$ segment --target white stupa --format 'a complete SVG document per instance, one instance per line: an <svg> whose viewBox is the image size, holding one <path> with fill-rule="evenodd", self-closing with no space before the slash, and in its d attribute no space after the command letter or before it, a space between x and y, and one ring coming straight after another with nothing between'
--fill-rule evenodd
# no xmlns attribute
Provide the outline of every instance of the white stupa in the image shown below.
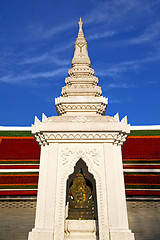
<svg viewBox="0 0 160 240"><path fill-rule="evenodd" d="M65 80L65 85L62 89L62 96L55 99L55 102L58 115L47 118L43 113L42 122L35 117L35 122L32 128L32 132L41 147L40 167L36 216L34 229L29 234L29 240L80 240L84 239L105 240L134 240L134 234L129 230L126 203L121 151L121 147L130 131L130 126L127 122L127 116L120 121L117 113L114 117L106 116L105 115L108 100L100 95L103 93L98 85L98 78L94 76L94 71L91 67L91 63L88 54L87 45L82 28L82 22L80 18L78 36L75 43L75 47L74 56L72 60L72 67L68 72L68 76Z"/></svg>

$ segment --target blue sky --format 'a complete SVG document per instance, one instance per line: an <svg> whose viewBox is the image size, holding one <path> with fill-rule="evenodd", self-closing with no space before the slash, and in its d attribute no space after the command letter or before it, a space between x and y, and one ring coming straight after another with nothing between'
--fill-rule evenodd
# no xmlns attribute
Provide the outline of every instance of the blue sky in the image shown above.
<svg viewBox="0 0 160 240"><path fill-rule="evenodd" d="M0 2L0 126L29 126L33 123L35 114L41 119L41 115L43 112L48 116L56 115L56 110L54 104L54 98L60 96L65 77L67 77L67 72L70 67L74 49L74 43L77 36L79 17L82 17L84 23L83 27L85 36L88 43L88 49L92 67L95 71L95 75L99 78L99 85L102 87L103 95L109 98L109 103L107 108L106 115L113 115L119 112L121 118L127 115L130 125L147 125L160 124L160 33L160 0L109 0L103 1L87 0L75 1L32 0L6 0Z"/></svg>

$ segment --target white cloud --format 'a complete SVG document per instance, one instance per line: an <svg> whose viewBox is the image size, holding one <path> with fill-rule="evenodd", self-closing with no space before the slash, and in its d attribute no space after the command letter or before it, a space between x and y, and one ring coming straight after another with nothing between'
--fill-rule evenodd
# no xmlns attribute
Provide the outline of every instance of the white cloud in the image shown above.
<svg viewBox="0 0 160 240"><path fill-rule="evenodd" d="M43 40L41 39L45 40L50 38L57 34L61 33L65 31L66 31L72 27L76 25L75 21L71 21L61 25L57 25L54 27L48 28L48 27L41 24L33 24L33 23L27 27L30 29L28 29L31 40Z"/></svg>
<svg viewBox="0 0 160 240"><path fill-rule="evenodd" d="M109 99L109 103L116 104L118 104L124 102L131 102L134 100L129 98L121 99L123 98L119 99L121 98L118 99L114 97L112 97L110 101Z"/></svg>
<svg viewBox="0 0 160 240"><path fill-rule="evenodd" d="M100 69L97 71L96 72L97 75L102 76L108 76L114 78L119 78L121 73L127 72L129 71L133 71L137 72L141 71L144 67L145 64L158 61L160 60L160 49L157 49L157 51L152 53L149 55L141 59L138 59L126 61L114 64L111 64L106 67L107 68Z"/></svg>
<svg viewBox="0 0 160 240"><path fill-rule="evenodd" d="M57 46L54 47L51 52L53 53L57 53L65 51L67 49L72 47L73 49L74 43L75 42L71 42L69 43Z"/></svg>
<svg viewBox="0 0 160 240"><path fill-rule="evenodd" d="M140 0L142 1L136 0L114 0L110 1L105 1L97 4L94 10L89 14L85 17L85 22L90 23L96 23L94 24L105 22L109 26L119 26L120 28L124 25L121 26L122 22L128 24L128 22L132 21L133 17L136 21L138 19L136 18L141 18L144 14L145 12L145 16L152 14L152 7L155 3L151 1L145 2L147 1ZM131 17L132 14L132 19Z"/></svg>
<svg viewBox="0 0 160 240"><path fill-rule="evenodd" d="M103 38L108 38L113 36L117 34L117 32L113 31L105 31L103 32L101 34L101 32L93 34L87 37L87 40L93 40Z"/></svg>
<svg viewBox="0 0 160 240"><path fill-rule="evenodd" d="M0 77L0 82L12 84L30 83L33 80L45 79L54 78L56 76L60 76L66 74L66 73L68 69L66 68L59 68L59 69L52 71L45 72L29 73L24 73L20 75L15 75L10 74L2 77Z"/></svg>
<svg viewBox="0 0 160 240"><path fill-rule="evenodd" d="M106 87L107 89L120 88L124 88L125 89L130 88L134 88L135 86L136 85L125 83L111 83L107 85L106 83Z"/></svg>
<svg viewBox="0 0 160 240"><path fill-rule="evenodd" d="M62 66L67 65L69 64L69 60L61 59L58 57L52 54L48 55L50 54L46 53L44 54L30 58L28 58L24 59L21 63L20 61L20 65L29 64L37 63L41 62L45 64L52 63L56 64L58 66Z"/></svg>
<svg viewBox="0 0 160 240"><path fill-rule="evenodd" d="M137 0L131 1L133 0L111 0L113 1L96 2L94 6L92 11L84 16L82 20L84 21L84 24L91 24L95 23L94 29L98 27L97 26L99 23L100 25L105 24L105 28L107 27L108 31L112 31L114 26L115 28L119 30L123 28L125 23L127 25L133 17L136 20L145 14L146 17L148 14L152 14L151 12L152 6L155 3L149 2L145 2L145 5L143 0L139 1ZM65 23L66 24L56 25L54 23L54 27L52 27L48 28L47 26L40 24L33 24L33 23L28 26L29 28L28 32L29 30L30 37L33 41L34 39L39 40L45 39L44 40L51 38L56 35L60 33L64 32L73 27L77 26L77 23L79 19L72 19L72 20ZM102 30L105 31L105 29ZM103 32L100 33L103 34ZM132 14L132 18L131 17Z"/></svg>
<svg viewBox="0 0 160 240"><path fill-rule="evenodd" d="M104 69L102 69L98 71L96 71L96 74L100 76L108 76L114 78L118 78L121 73L126 72L130 70L139 71L141 67L139 65L137 62L138 61L125 61L127 62L123 62L115 64L108 66Z"/></svg>
<svg viewBox="0 0 160 240"><path fill-rule="evenodd" d="M153 40L155 40L159 38L160 36L160 30L159 32L160 26L160 21L156 21L156 22L152 24L146 29L145 30L143 33L136 37L129 39L125 41L124 40L124 44L140 44L147 43L149 42L153 44Z"/></svg>

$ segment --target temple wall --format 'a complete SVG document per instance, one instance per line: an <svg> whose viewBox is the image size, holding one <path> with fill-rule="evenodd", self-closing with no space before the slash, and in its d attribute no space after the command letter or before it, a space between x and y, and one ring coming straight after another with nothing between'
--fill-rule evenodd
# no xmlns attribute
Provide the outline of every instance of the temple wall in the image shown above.
<svg viewBox="0 0 160 240"><path fill-rule="evenodd" d="M3 201L1 199L0 204L0 223L1 229L0 240L27 240L28 232L34 227L36 200ZM135 240L159 240L160 232L159 223L160 225L160 201L127 201L128 214L129 220L130 229L135 233Z"/></svg>

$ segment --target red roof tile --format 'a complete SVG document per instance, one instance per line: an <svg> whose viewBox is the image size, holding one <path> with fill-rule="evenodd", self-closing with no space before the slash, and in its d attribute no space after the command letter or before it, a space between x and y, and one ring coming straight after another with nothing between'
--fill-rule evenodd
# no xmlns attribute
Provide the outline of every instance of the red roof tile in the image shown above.
<svg viewBox="0 0 160 240"><path fill-rule="evenodd" d="M122 151L122 158L125 159L160 159L160 137L148 137L150 138L144 137L129 137L123 146Z"/></svg>
<svg viewBox="0 0 160 240"><path fill-rule="evenodd" d="M31 160L34 165L34 162L39 160L40 156L40 148L36 141L33 137L7 137L3 136L5 137L0 137L0 161L3 162L0 169L11 169L15 168L21 169L32 168L27 162ZM158 136L154 137L150 136L139 136L133 137L128 137L122 149L122 155L124 162L131 161L147 161L147 165L132 165L125 165L125 169L133 169L133 173L135 168L142 169L148 169L152 168L159 169L158 161L160 161L160 137ZM160 184L160 175L156 174L132 173L125 173L124 177L125 179L125 184L141 185L146 184L154 185L155 184ZM9 175L4 175L6 174L0 176L0 184L10 184L12 183L17 184L38 184L38 174L34 175L32 172L30 176L23 173L22 175L14 173L16 174ZM145 190L131 189L127 189L126 192L127 195L160 195L160 191L157 189L153 190L151 189ZM37 191L35 190L6 190L0 189L0 195L35 195ZM21 165L13 166L7 166L9 160L11 165L14 160L14 164L20 164L21 159ZM156 165L149 165L152 160L156 160ZM38 167L36 166L35 168L33 164L33 169Z"/></svg>
<svg viewBox="0 0 160 240"><path fill-rule="evenodd" d="M14 138L4 138L2 137L0 144L0 160L7 159L39 159L40 157L40 148L35 139L31 137L25 138L18 138L20 137Z"/></svg>

